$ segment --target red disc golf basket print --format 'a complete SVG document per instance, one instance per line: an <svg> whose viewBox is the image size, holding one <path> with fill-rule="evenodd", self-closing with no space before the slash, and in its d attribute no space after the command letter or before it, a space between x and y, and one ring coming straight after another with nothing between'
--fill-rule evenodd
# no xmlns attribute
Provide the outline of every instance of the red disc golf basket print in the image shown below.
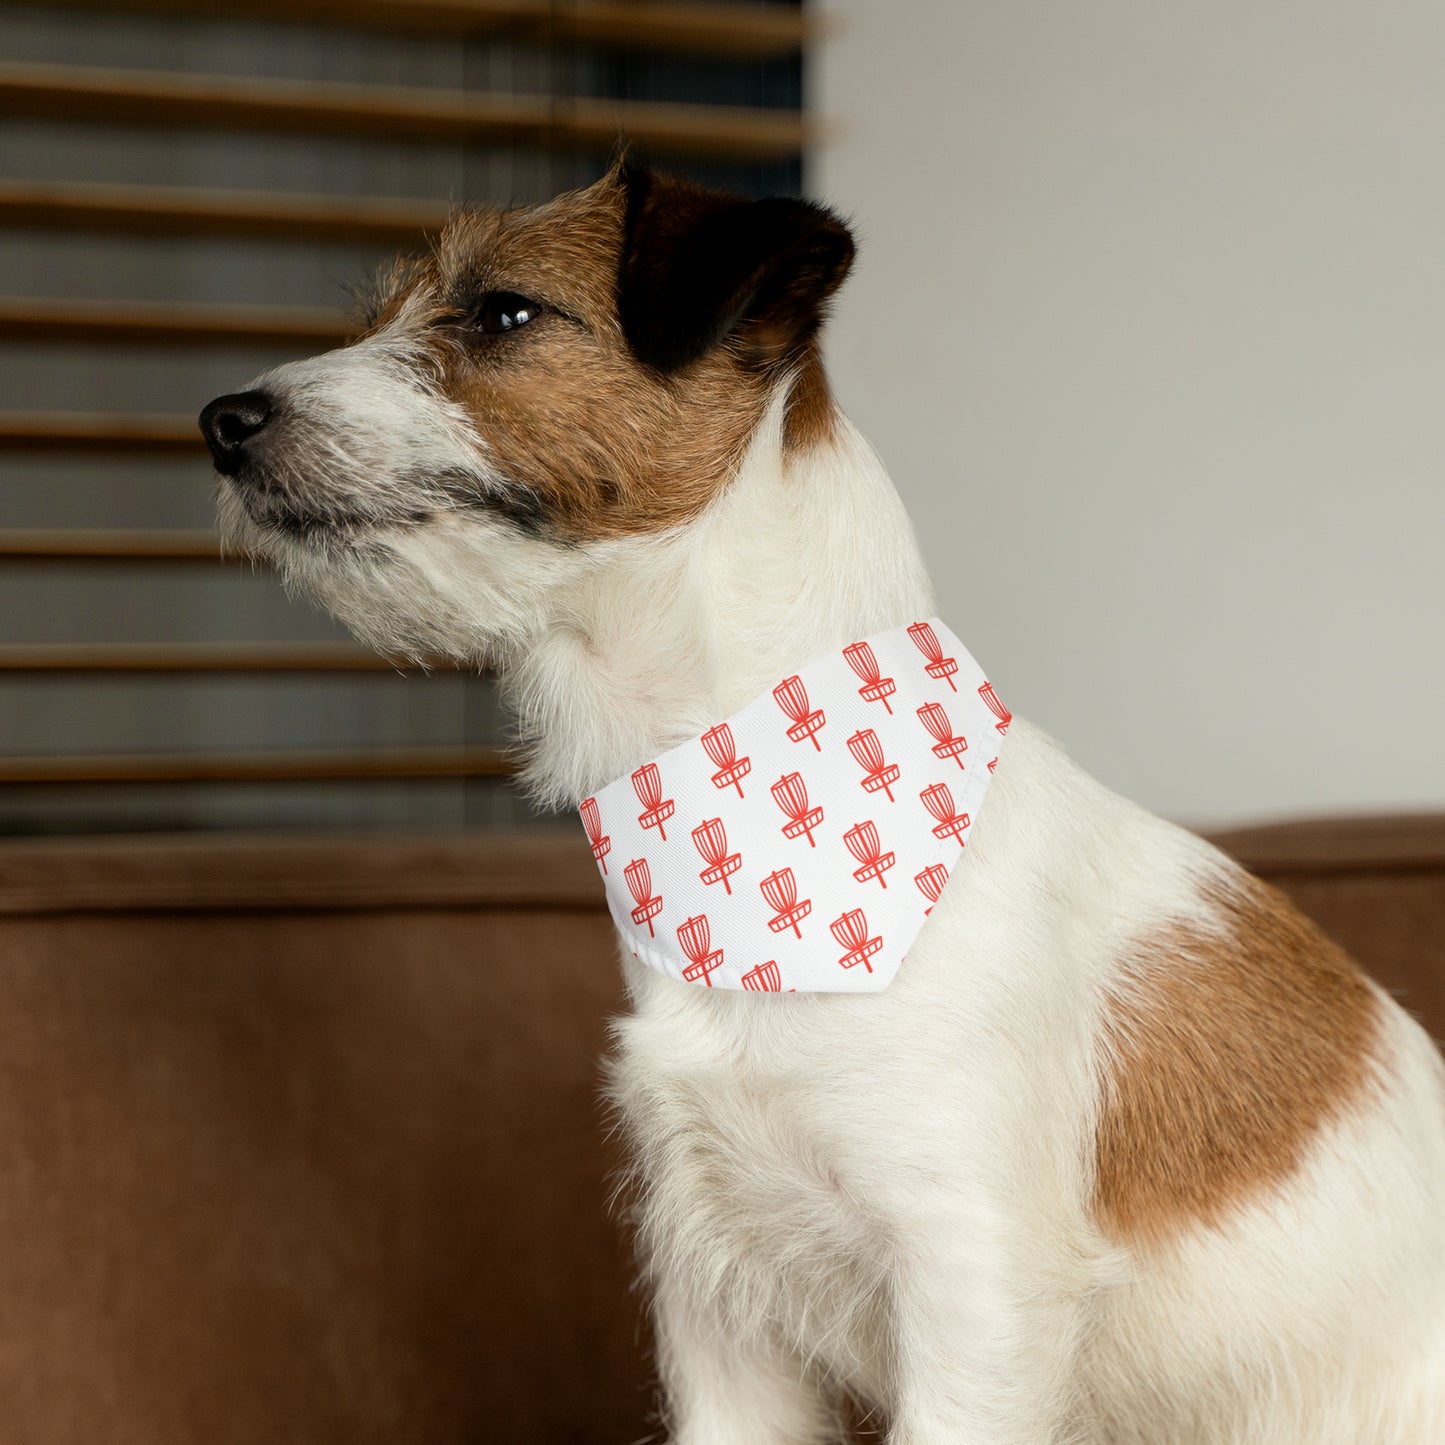
<svg viewBox="0 0 1445 1445"><path fill-rule="evenodd" d="M925 670L932 679L947 681L953 691L957 691L953 678L959 669L956 659L944 657L941 646L931 625L925 622L916 622L908 627L909 636L927 660Z"/></svg>
<svg viewBox="0 0 1445 1445"><path fill-rule="evenodd" d="M916 874L914 880L919 890L930 903L930 907L925 910L925 916L932 913L932 904L936 904L949 877L948 869L943 864L933 864Z"/></svg>
<svg viewBox="0 0 1445 1445"><path fill-rule="evenodd" d="M995 772L998 762L998 758L996 755L987 765L987 770L991 773Z"/></svg>
<svg viewBox="0 0 1445 1445"><path fill-rule="evenodd" d="M862 866L852 874L858 882L864 882L876 879L885 890L887 886L884 873L895 865L896 855L892 852L882 852L876 826L871 820L857 824L844 834L844 840L849 850Z"/></svg>
<svg viewBox="0 0 1445 1445"><path fill-rule="evenodd" d="M787 731L788 738L796 744L806 738L811 741L816 750L821 752L821 747L815 735L826 723L825 714L820 710L812 710L806 688L799 676L795 675L784 680L773 689L773 694L780 708L793 724Z"/></svg>
<svg viewBox="0 0 1445 1445"><path fill-rule="evenodd" d="M991 683L985 682L978 690L979 695L992 712L999 720L995 725L997 730L1001 734L1006 734L1008 726L1012 719L1012 715L997 696Z"/></svg>
<svg viewBox="0 0 1445 1445"><path fill-rule="evenodd" d="M939 822L932 829L934 836L940 839L952 837L963 846L963 832L972 824L968 813L957 814L951 791L945 783L936 783L921 791L919 796L927 809Z"/></svg>
<svg viewBox="0 0 1445 1445"><path fill-rule="evenodd" d="M880 937L869 937L868 927L865 914L862 909L854 909L844 913L829 926L840 946L847 950L839 962L842 967L850 969L861 963L870 975L873 970L869 960L881 950L884 940Z"/></svg>
<svg viewBox="0 0 1445 1445"><path fill-rule="evenodd" d="M891 708L887 700L896 690L896 682L891 678L882 678L875 654L867 641L859 641L844 647L843 654L853 671L865 684L859 691L859 695L869 702L882 701L887 712L891 715Z"/></svg>
<svg viewBox="0 0 1445 1445"><path fill-rule="evenodd" d="M801 938L799 922L810 914L812 905L810 898L798 902L795 876L791 868L784 868L774 872L761 881L760 887L766 901L776 914L769 922L770 930L777 933L791 927L796 937Z"/></svg>
<svg viewBox="0 0 1445 1445"><path fill-rule="evenodd" d="M713 818L705 821L692 831L692 838L699 853L708 865L700 874L701 881L710 886L721 881L727 894L732 894L728 877L741 867L741 854L728 854L725 826L720 818Z"/></svg>
<svg viewBox="0 0 1445 1445"><path fill-rule="evenodd" d="M739 782L752 770L749 756L738 759L735 754L735 741L729 724L723 723L712 727L702 734L701 741L706 752L718 771L712 775L713 785L719 789L734 786L740 798L745 797Z"/></svg>
<svg viewBox="0 0 1445 1445"><path fill-rule="evenodd" d="M887 764L875 731L868 729L859 731L847 739L847 745L854 758L866 772L861 784L868 793L875 793L880 790L885 791L890 802L895 801L891 792L891 786L899 780L900 770L897 765Z"/></svg>
<svg viewBox="0 0 1445 1445"><path fill-rule="evenodd" d="M942 704L931 702L917 709L917 714L929 732L936 740L932 750L939 759L955 759L960 770L964 769L961 754L969 747L966 738L953 736L951 722Z"/></svg>
<svg viewBox="0 0 1445 1445"><path fill-rule="evenodd" d="M675 813L675 801L671 799L664 800L661 795L660 773L656 763L646 763L632 773L631 778L635 792L644 809L637 820L644 829L657 828L663 842L667 841L663 825Z"/></svg>
<svg viewBox="0 0 1445 1445"><path fill-rule="evenodd" d="M700 979L711 988L711 973L719 967L723 960L723 950L710 950L710 926L705 914L689 918L676 930L680 945L691 962L683 969L683 978L690 982L696 982Z"/></svg>
<svg viewBox="0 0 1445 1445"><path fill-rule="evenodd" d="M795 772L783 776L771 788L772 795L780 808L790 821L783 826L782 832L790 841L806 834L811 848L817 846L811 832L822 823L824 815L822 808L810 808L807 788L799 773Z"/></svg>
<svg viewBox="0 0 1445 1445"><path fill-rule="evenodd" d="M606 857L611 848L611 837L602 833L599 810L595 798L588 797L580 805L580 811L594 858L600 864L603 874L607 875Z"/></svg>
<svg viewBox="0 0 1445 1445"><path fill-rule="evenodd" d="M628 887L637 905L630 913L635 925L647 924L650 937L655 937L652 920L661 912L663 905L662 896L653 896L649 865L645 859L634 859L625 867L624 873Z"/></svg>
<svg viewBox="0 0 1445 1445"><path fill-rule="evenodd" d="M741 982L744 989L752 991L760 991L781 992L781 980L779 967L776 961L770 960L749 970L742 975Z"/></svg>

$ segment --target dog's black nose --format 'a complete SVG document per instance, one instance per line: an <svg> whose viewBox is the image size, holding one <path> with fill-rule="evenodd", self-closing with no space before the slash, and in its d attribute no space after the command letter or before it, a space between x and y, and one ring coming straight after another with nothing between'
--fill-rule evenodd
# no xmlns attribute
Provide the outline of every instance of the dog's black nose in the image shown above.
<svg viewBox="0 0 1445 1445"><path fill-rule="evenodd" d="M210 402L200 413L199 424L218 471L227 476L235 475L244 463L246 443L265 427L272 414L272 398L260 390L222 396Z"/></svg>

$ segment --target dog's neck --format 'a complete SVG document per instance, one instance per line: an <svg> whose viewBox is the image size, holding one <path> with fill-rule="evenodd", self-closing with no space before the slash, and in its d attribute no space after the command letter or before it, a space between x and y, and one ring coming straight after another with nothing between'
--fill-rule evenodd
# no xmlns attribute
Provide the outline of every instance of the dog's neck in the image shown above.
<svg viewBox="0 0 1445 1445"><path fill-rule="evenodd" d="M559 591L547 631L501 674L504 693L517 713L526 750L526 780L539 799L553 805L575 804L612 779L728 717L777 680L835 646L931 614L931 593L911 527L883 466L861 435L840 415L829 439L798 453L784 445L781 402L770 409L728 490L699 518L671 535L598 545L590 566Z"/></svg>

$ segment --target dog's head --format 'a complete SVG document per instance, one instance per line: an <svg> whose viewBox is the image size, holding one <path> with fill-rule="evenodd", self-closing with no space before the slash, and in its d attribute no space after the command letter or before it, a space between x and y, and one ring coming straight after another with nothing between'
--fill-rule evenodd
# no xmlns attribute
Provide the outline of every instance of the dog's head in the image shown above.
<svg viewBox="0 0 1445 1445"><path fill-rule="evenodd" d="M677 528L698 515L725 488L780 386L790 387L788 435L802 446L826 432L832 414L813 345L827 300L846 274L854 250L846 226L821 207L790 199L744 201L623 163L594 186L528 210L459 212L429 256L397 265L379 290L366 333L342 349L267 372L245 391L210 402L200 420L219 473L222 525L232 543L266 556L371 641L401 651L483 656L524 634L551 579L576 570L578 551Z"/></svg>

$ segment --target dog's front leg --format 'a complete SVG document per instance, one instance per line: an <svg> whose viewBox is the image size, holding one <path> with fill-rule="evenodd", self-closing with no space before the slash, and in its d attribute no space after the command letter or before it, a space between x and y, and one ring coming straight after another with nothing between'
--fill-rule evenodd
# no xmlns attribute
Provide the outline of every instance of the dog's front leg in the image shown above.
<svg viewBox="0 0 1445 1445"><path fill-rule="evenodd" d="M1017 1234L1008 1243L994 1235L989 1218L981 1213L966 1220L949 1211L928 1219L914 1219L895 1270L893 1306L894 1384L889 1445L1085 1445L1094 1438L1079 1415L1073 1384L1082 1311L1077 1292L1056 1278L1045 1278L1046 1266Z"/></svg>
<svg viewBox="0 0 1445 1445"><path fill-rule="evenodd" d="M678 1282L664 1279L658 1283L654 1306L659 1362L670 1445L835 1445L842 1435L837 1406L810 1377L802 1361L763 1339L745 1338L709 1303L690 1299Z"/></svg>

